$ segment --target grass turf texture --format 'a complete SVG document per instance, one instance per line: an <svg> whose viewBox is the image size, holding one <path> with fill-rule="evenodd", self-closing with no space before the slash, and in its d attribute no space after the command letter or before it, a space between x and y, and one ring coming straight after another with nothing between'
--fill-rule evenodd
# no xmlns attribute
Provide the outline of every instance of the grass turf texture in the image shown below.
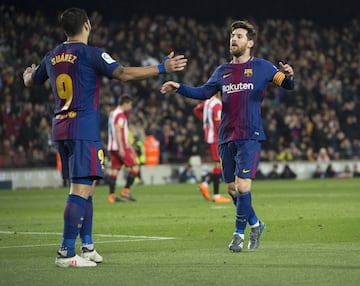
<svg viewBox="0 0 360 286"><path fill-rule="evenodd" d="M196 185L179 184L152 186L134 186L133 193L139 201L113 204L107 202L108 189L103 186L97 187L94 199L94 238L98 252L104 257L104 262L91 269L63 269L55 267L54 260L61 239L63 210L68 190L58 189L0 191L0 285L203 285L317 285L360 285L360 179L326 179L322 180L282 181L253 181L253 202L258 215L267 225L258 250L231 254L227 248L233 234L235 213L233 204L215 204L203 199ZM225 193L225 187L222 183L220 192ZM246 233L246 246L248 237Z"/></svg>

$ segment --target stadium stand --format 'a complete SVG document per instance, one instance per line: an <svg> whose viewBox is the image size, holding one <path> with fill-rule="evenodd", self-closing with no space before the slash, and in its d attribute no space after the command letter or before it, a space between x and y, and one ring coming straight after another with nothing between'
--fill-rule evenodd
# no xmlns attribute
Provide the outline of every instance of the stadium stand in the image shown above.
<svg viewBox="0 0 360 286"><path fill-rule="evenodd" d="M326 148L330 160L355 160L360 158L360 133L359 129L360 115L360 56L358 52L360 40L360 19L350 19L347 25L321 27L306 19L293 21L285 20L266 19L257 23L260 32L257 56L266 58L273 62L286 61L294 66L297 82L295 92L269 88L263 103L264 127L269 140L263 144L262 161L316 161L320 148ZM199 85L212 73L217 65L228 60L228 47L223 44L228 42L227 21L223 25L212 23L199 23L195 18L160 16L135 16L129 21L121 23L117 20L102 26L104 19L99 13L93 13L91 19L94 29L92 44L106 49L124 65L145 65L163 58L172 49L187 56L189 60L188 68L182 73L134 83L120 84L104 78L101 90L101 126L104 148L106 144L107 114L111 107L115 105L119 94L130 93L136 98L132 114L129 118L133 134L142 138L149 130L160 142L160 163L185 163L193 156L200 156L204 162L210 159L202 139L203 134L201 125L191 112L196 101L179 96L162 95L159 91L162 82L169 79L185 82L191 85ZM0 168L7 168L56 166L56 153L51 140L52 94L49 85L29 90L24 87L22 77L23 69L33 62L38 63L46 51L65 39L61 30L38 10L30 15L1 5L0 30ZM121 61L129 58L131 62Z"/></svg>

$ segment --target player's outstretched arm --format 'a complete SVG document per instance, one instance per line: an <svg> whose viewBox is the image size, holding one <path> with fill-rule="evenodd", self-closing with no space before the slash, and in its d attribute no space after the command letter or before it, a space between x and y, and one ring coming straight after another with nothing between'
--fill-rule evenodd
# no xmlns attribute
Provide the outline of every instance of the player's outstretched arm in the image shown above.
<svg viewBox="0 0 360 286"><path fill-rule="evenodd" d="M160 92L164 94L167 93L177 93L183 95L183 96L195 99L204 100L210 98L217 90L215 85L206 85L206 84L199 87L193 87L185 85L185 84L172 81L168 81L168 82L163 83L162 88L161 86Z"/></svg>
<svg viewBox="0 0 360 286"><path fill-rule="evenodd" d="M124 82L129 81L140 80L156 76L160 74L170 73L177 72L184 70L187 64L187 60L184 55L180 55L174 56L174 52L171 52L161 64L157 65L142 67L127 67L121 66L116 69L112 74L113 78L119 79L119 80Z"/></svg>
<svg viewBox="0 0 360 286"><path fill-rule="evenodd" d="M162 88L161 86L160 92L164 94L169 93L173 93L177 91L180 85L179 83L173 81L170 81L163 83Z"/></svg>

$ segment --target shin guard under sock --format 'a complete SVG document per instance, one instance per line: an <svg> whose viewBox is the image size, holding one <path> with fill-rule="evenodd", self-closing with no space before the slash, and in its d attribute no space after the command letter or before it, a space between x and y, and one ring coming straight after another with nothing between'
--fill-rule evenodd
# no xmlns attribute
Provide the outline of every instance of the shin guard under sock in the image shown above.
<svg viewBox="0 0 360 286"><path fill-rule="evenodd" d="M66 251L66 256L71 257L75 255L75 245L76 239L80 231L84 219L86 204L86 200L79 196L69 194L66 205L64 211L64 224L63 237L61 245L61 251Z"/></svg>
<svg viewBox="0 0 360 286"><path fill-rule="evenodd" d="M245 229L250 215L252 207L251 204L251 192L247 192L243 193L238 193L237 196L236 209L236 213L235 232L238 233L243 234L245 233Z"/></svg>
<svg viewBox="0 0 360 286"><path fill-rule="evenodd" d="M92 232L93 212L93 205L92 196L89 196L88 200L86 201L85 214L84 219L81 230L80 231L80 236L82 244L93 244L92 236Z"/></svg>

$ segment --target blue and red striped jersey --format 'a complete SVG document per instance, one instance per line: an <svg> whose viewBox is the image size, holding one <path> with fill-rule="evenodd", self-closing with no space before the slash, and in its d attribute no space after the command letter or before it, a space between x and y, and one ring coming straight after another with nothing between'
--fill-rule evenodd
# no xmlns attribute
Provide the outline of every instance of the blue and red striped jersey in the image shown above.
<svg viewBox="0 0 360 286"><path fill-rule="evenodd" d="M114 60L105 52L101 49L78 42L65 42L56 47L55 49L47 53L36 70L32 75L32 79L38 84L42 84L49 78L51 85L55 100L54 115L52 125L52 132L53 140L61 140L76 139L100 141L99 114L99 91L102 75L111 78L113 71L121 64Z"/></svg>
<svg viewBox="0 0 360 286"><path fill-rule="evenodd" d="M222 105L221 122L219 132L219 144L237 140L243 140L252 139L262 141L266 139L262 125L261 110L261 105L268 83L273 82L280 87L286 76L278 70L279 69L270 62L259 58L251 58L248 62L241 64L226 63L219 66L205 84L199 87L191 87L181 84L177 92L185 96L198 99L208 99L218 91L222 91Z"/></svg>

